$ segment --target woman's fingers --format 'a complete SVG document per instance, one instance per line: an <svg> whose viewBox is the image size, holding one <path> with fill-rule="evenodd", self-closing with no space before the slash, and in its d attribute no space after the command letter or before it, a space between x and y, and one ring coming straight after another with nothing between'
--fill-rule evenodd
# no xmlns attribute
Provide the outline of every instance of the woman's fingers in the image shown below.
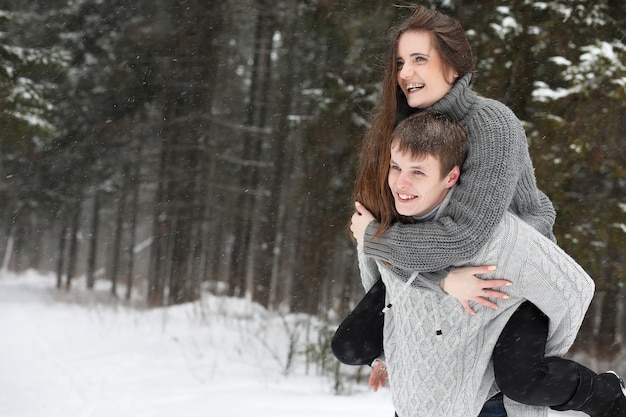
<svg viewBox="0 0 626 417"><path fill-rule="evenodd" d="M490 290L484 290L485 294L486 297L495 298L509 299L510 297L505 293L500 291Z"/></svg>
<svg viewBox="0 0 626 417"><path fill-rule="evenodd" d="M491 301L486 298L482 297L477 297L472 300L477 303L478 303L490 308L494 309L498 309L498 308L497 304Z"/></svg>
<svg viewBox="0 0 626 417"><path fill-rule="evenodd" d="M497 279L492 280L484 279L486 280L482 280L482 287L485 288L490 288L503 287L512 286L511 282L507 280L495 280Z"/></svg>
<svg viewBox="0 0 626 417"><path fill-rule="evenodd" d="M466 313L467 312L469 314L474 315L476 314L475 310L472 309L467 300L465 300L461 302L461 303Z"/></svg>

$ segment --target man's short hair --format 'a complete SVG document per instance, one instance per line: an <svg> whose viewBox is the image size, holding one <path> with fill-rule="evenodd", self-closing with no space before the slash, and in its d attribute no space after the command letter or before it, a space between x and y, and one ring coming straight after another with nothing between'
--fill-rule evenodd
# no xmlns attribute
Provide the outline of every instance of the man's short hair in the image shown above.
<svg viewBox="0 0 626 417"><path fill-rule="evenodd" d="M446 175L457 165L461 168L467 153L467 133L461 124L454 121L444 114L430 111L423 111L410 116L398 124L392 134L391 147L397 147L401 153L407 153L414 158L424 158L429 155L438 160L441 164L442 177Z"/></svg>

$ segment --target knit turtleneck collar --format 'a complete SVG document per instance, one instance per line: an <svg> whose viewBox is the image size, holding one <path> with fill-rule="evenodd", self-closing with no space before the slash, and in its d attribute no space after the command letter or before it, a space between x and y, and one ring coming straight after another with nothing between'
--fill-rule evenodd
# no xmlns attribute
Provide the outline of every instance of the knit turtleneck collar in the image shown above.
<svg viewBox="0 0 626 417"><path fill-rule="evenodd" d="M430 221L434 220L440 207L440 205L439 205L434 208L428 213L422 216L412 216L415 221L419 222L423 222Z"/></svg>
<svg viewBox="0 0 626 417"><path fill-rule="evenodd" d="M456 81L449 92L441 99L428 109L430 110L440 112L445 114L457 121L461 121L465 119L471 107L476 100L477 96L475 92L471 90L469 86L472 76L471 72L463 76Z"/></svg>

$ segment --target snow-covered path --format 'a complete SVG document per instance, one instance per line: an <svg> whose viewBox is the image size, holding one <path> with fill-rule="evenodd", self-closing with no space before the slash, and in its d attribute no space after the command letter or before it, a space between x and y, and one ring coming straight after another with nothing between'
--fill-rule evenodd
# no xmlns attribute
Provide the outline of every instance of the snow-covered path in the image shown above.
<svg viewBox="0 0 626 417"><path fill-rule="evenodd" d="M287 345L281 332L256 310L242 301L213 298L199 303L162 309L144 310L96 302L79 289L79 283L69 296L54 289L54 278L30 272L19 276L4 273L0 278L0 417L285 417L393 417L393 410L388 390L372 393L365 387L355 387L352 395L333 395L329 379L310 375L297 368L287 377L283 376L280 365L281 347ZM106 298L106 289L101 289L95 297ZM550 413L551 417L568 415L564 413Z"/></svg>
<svg viewBox="0 0 626 417"><path fill-rule="evenodd" d="M334 396L325 379L294 372L294 376L283 377L274 359L265 356L269 353L241 336L241 329L224 320L200 320L197 308L185 306L147 311L86 302L72 303L58 301L53 278L30 273L19 278L8 274L0 278L0 417L120 417L273 416L337 416L356 415L368 417L393 415L388 392L373 394L366 390L351 396Z"/></svg>

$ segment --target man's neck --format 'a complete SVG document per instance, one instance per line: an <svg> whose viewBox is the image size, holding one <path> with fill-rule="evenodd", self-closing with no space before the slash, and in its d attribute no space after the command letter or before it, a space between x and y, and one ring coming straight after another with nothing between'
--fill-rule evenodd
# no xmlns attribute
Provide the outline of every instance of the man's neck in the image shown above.
<svg viewBox="0 0 626 417"><path fill-rule="evenodd" d="M425 222L434 220L441 205L439 204L426 214L422 216L412 216L416 221L421 222Z"/></svg>

